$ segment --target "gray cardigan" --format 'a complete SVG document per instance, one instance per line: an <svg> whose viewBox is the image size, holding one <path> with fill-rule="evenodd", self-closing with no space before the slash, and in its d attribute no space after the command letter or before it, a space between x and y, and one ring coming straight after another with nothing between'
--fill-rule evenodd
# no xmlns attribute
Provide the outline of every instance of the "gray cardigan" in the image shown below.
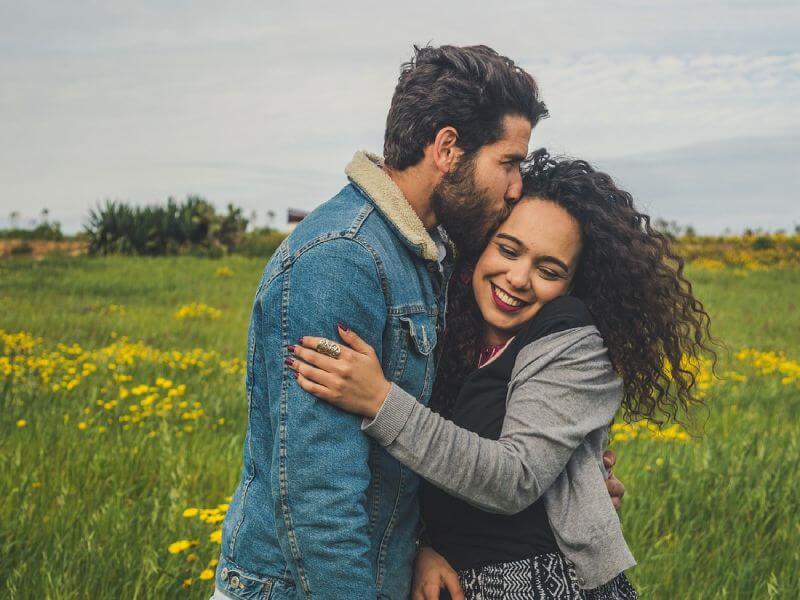
<svg viewBox="0 0 800 600"><path fill-rule="evenodd" d="M602 454L607 442L607 430L622 400L622 382L612 369L602 338L594 325L554 333L532 342L519 351L509 384L502 432L498 440L485 439L450 422L418 402L394 383L376 418L363 420L362 429L387 449L390 454L436 486L484 510L504 514L516 514L543 496L546 511L560 551L574 563L581 588L594 589L636 563L622 535L620 523L605 486L606 472L602 464Z"/></svg>

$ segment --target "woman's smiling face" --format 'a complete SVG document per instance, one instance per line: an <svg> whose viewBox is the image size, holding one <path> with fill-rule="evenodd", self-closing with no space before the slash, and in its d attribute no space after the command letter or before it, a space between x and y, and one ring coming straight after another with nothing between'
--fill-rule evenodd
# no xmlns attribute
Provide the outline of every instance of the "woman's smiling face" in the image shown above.
<svg viewBox="0 0 800 600"><path fill-rule="evenodd" d="M568 293L573 279L581 248L581 237L579 224L566 210L553 202L536 198L524 198L516 204L507 220L499 227L478 260L472 279L473 291L485 323L484 344L502 344L512 337L550 300Z"/></svg>

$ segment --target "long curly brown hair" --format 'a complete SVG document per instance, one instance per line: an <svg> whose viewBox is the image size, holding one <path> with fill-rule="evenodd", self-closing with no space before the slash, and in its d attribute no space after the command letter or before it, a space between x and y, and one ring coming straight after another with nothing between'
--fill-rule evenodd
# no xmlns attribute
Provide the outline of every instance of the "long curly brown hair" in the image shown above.
<svg viewBox="0 0 800 600"><path fill-rule="evenodd" d="M523 197L547 200L564 208L580 224L582 248L571 292L586 304L607 346L612 364L623 380L624 390L623 405L626 419L645 418L660 424L666 418L680 422L692 405L701 402L697 391L697 362L704 353L715 363L714 342L709 330L710 318L703 305L693 294L691 283L684 276L684 261L671 247L669 239L651 226L650 217L635 210L631 194L617 187L609 174L597 171L584 160L554 159L543 148L530 155L523 167ZM430 406L444 414L450 414L463 379L475 369L482 338L482 318L473 294L470 274L473 265L461 264L457 268L448 292L447 328L440 350L439 368Z"/></svg>

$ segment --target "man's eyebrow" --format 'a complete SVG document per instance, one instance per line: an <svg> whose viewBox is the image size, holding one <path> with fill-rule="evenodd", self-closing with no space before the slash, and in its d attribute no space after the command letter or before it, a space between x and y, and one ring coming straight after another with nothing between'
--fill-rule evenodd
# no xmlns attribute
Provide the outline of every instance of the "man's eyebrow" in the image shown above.
<svg viewBox="0 0 800 600"><path fill-rule="evenodd" d="M515 161L520 162L524 161L527 155L515 153L508 153L503 156L503 160L507 160L507 161L511 160Z"/></svg>

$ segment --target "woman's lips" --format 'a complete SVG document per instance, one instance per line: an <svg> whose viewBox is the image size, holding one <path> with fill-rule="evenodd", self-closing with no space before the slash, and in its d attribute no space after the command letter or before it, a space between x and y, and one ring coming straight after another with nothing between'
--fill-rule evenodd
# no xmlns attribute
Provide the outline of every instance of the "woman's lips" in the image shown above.
<svg viewBox="0 0 800 600"><path fill-rule="evenodd" d="M518 312L524 308L527 304L523 304L519 306L512 306L503 301L497 294L496 290L496 286L494 284L490 284L492 295L493 300L496 306L501 310L505 312L511 313Z"/></svg>

